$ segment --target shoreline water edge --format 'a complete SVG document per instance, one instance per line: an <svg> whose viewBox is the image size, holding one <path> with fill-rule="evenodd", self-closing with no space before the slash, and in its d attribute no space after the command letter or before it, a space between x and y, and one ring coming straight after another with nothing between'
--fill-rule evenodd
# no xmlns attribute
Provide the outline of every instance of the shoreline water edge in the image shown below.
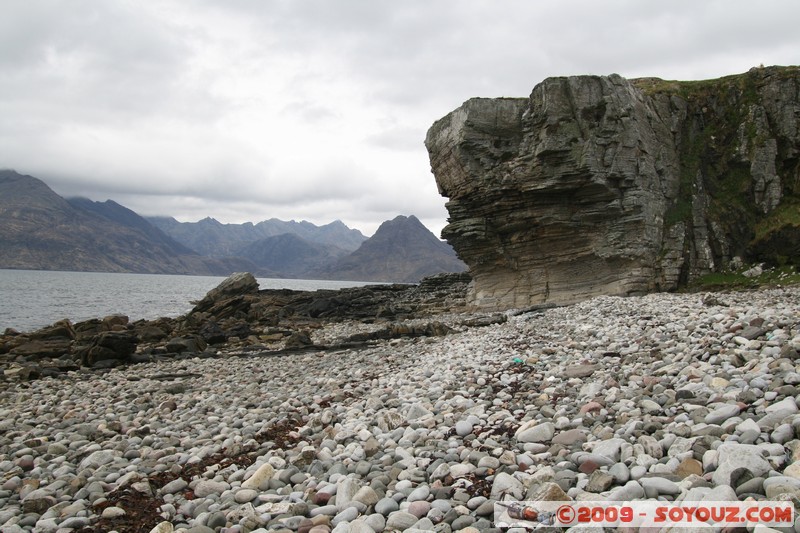
<svg viewBox="0 0 800 533"><path fill-rule="evenodd" d="M118 314L129 316L133 320L143 319L152 320L162 317L176 317L188 313L194 307L191 303L225 280L225 276L209 276L158 274L24 270L0 269L0 333L9 327L21 331L31 331L42 328L67 317L73 323L94 318ZM373 282L266 278L257 277L261 289L287 289L307 291L336 289L373 284Z"/></svg>
<svg viewBox="0 0 800 533"><path fill-rule="evenodd" d="M0 389L0 527L5 532L105 531L181 532L342 531L501 531L493 522L497 501L727 501L748 500L799 501L800 489L800 286L775 287L749 291L594 298L568 306L489 313L471 313L464 304L468 275L437 276L414 286L375 286L311 293L259 289L246 274L229 278L180 318L132 322L122 317L62 323L31 333L7 332L2 338L3 385Z"/></svg>

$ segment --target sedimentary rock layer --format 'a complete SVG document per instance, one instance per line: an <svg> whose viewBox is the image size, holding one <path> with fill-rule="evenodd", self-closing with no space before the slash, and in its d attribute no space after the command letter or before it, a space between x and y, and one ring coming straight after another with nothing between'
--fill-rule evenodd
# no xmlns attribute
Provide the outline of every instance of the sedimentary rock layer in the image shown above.
<svg viewBox="0 0 800 533"><path fill-rule="evenodd" d="M470 268L474 281L470 299L477 306L498 308L521 307L547 302L566 303L601 294L624 295L676 288L699 276L729 267L734 258L775 263L797 262L800 257L800 162L800 70L796 67L756 68L745 74L700 82L670 82L654 78L627 80L617 75L550 78L535 87L529 98L472 99L431 126L425 141L440 193L448 198L449 224L442 233Z"/></svg>

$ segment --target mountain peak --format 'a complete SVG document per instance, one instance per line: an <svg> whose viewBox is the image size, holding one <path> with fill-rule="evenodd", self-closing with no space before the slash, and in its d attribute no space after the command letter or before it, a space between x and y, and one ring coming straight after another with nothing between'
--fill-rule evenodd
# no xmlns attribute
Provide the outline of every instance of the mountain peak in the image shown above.
<svg viewBox="0 0 800 533"><path fill-rule="evenodd" d="M408 242L413 242L418 240L423 242L438 243L442 243L415 215L399 215L393 219L383 222L378 228L372 238L375 239L401 239Z"/></svg>
<svg viewBox="0 0 800 533"><path fill-rule="evenodd" d="M399 215L393 219L383 222L378 228L373 236L368 239L352 254L342 259L325 273L331 278L371 281L415 282L426 276L444 272L462 272L467 267L458 259L450 246L446 243L441 241L414 216Z"/></svg>
<svg viewBox="0 0 800 533"><path fill-rule="evenodd" d="M400 215L382 224L369 240L359 230L350 228L338 219L321 227L304 220L286 222L275 218L254 224L224 224L209 216L194 223L182 223L171 217L143 217L112 200L96 201L86 198L63 199L39 179L9 170L0 170L0 227L10 230L0 234L0 267L15 268L122 271L208 274L235 264L237 270L253 270L282 276L391 282L416 282L425 276L442 272L461 272L465 268L448 244L438 240L415 215Z"/></svg>
<svg viewBox="0 0 800 533"><path fill-rule="evenodd" d="M0 171L0 225L4 230L0 235L0 268L12 268L54 270L165 273L221 273L228 268L214 261L207 261L169 238L132 211L112 201L97 202L84 198L65 200L39 179L10 171Z"/></svg>
<svg viewBox="0 0 800 533"><path fill-rule="evenodd" d="M8 209L14 207L29 209L62 210L66 208L66 201L58 195L46 184L41 180L32 176L22 174L10 169L0 171L0 187L2 187L2 203L0 207Z"/></svg>

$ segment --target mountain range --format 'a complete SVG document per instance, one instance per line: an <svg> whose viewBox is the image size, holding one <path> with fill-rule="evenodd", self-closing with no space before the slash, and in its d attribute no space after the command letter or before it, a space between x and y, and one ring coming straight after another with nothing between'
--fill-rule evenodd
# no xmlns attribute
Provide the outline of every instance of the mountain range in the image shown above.
<svg viewBox="0 0 800 533"><path fill-rule="evenodd" d="M241 224L224 224L210 217L205 218L197 222L180 222L171 217L148 217L146 221L200 254L212 257L219 257L237 254L242 247L260 240L287 234L295 235L311 243L333 245L343 250L351 252L358 248L367 238L358 230L349 228L342 222L338 220L326 225L318 226L306 221L284 221L273 218L254 224L249 222Z"/></svg>
<svg viewBox="0 0 800 533"><path fill-rule="evenodd" d="M248 271L262 277L275 277L393 282L415 282L425 276L441 272L463 271L467 269L448 244L439 240L414 216L399 216L382 224L370 239L338 220L320 227L311 223L272 219L257 223L227 224L208 218L195 222L180 222L170 217L144 217L113 201L98 202L83 198L62 198L39 179L9 170L0 170L0 268L211 275L227 275L235 271Z"/></svg>

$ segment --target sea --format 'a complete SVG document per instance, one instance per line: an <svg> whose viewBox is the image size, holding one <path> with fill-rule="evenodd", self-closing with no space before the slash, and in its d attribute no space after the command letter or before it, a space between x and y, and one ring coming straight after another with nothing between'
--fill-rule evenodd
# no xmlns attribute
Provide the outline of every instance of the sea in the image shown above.
<svg viewBox="0 0 800 533"><path fill-rule="evenodd" d="M0 334L8 327L21 331L32 331L66 318L74 322L117 314L125 315L133 320L180 316L193 308L193 302L202 299L208 291L220 284L226 277L174 275L48 271L14 270L0 269ZM257 278L261 289L284 289L303 290L334 289L366 285L370 282Z"/></svg>

